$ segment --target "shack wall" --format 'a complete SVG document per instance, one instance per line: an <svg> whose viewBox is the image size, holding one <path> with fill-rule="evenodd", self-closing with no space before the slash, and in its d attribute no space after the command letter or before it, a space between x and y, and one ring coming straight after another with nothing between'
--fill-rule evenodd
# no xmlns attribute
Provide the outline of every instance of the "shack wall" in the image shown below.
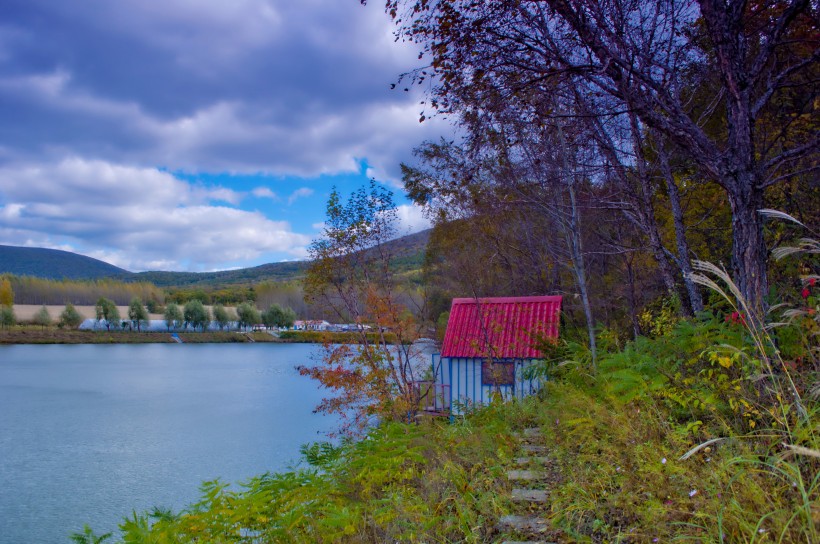
<svg viewBox="0 0 820 544"><path fill-rule="evenodd" d="M540 381L531 379L525 379L524 370L533 363L534 359L503 360L514 364L514 376L513 383L509 385L487 385L482 382L482 359L478 358L454 357L441 357L433 355L433 368L436 373L437 382L449 387L449 407L452 415L462 415L467 408L477 405L488 404L493 397L494 392L498 391L504 400L519 399L537 392L540 388Z"/></svg>

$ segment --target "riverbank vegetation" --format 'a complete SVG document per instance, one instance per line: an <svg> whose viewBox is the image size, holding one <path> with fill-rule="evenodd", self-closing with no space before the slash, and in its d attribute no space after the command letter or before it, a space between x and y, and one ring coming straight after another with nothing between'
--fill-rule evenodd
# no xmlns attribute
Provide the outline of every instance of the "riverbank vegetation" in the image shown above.
<svg viewBox="0 0 820 544"><path fill-rule="evenodd" d="M709 288L706 309L688 318L666 310L644 317L648 334L624 342L613 330L599 329L597 359L583 333L565 334L559 343L542 346L545 358L528 371L545 382L539 395L507 404L499 400L486 407L467 407L466 415L452 421L415 417L395 386L374 371L388 366L380 356L391 347L375 341L369 354L345 370L332 352L313 370L323 385L342 394L342 406L357 409L362 399L374 399L364 417L379 416L379 425L354 426L359 438L303 446L302 466L287 472L257 476L237 487L217 481L203 483L201 500L183 511L156 510L131 516L121 524L123 543L173 542L494 542L503 537L497 521L509 513L536 514L546 525L541 536L559 542L817 542L820 537L820 371L818 274L801 275L796 304L775 307L764 324L749 318L750 305L725 270L707 263L693 262L693 283ZM537 484L549 496L546 502L524 507L513 501L506 470L513 467L523 429L534 429L546 452L545 475ZM774 257L808 261L812 269L817 243L805 237L798 245L781 247ZM98 537L90 530L74 537L80 543ZM331 262L324 271L317 281L333 278ZM370 294L382 285L364 282ZM373 392L370 382L387 389Z"/></svg>
<svg viewBox="0 0 820 544"><path fill-rule="evenodd" d="M115 330L76 330L52 325L45 327L34 325L19 325L8 327L0 327L0 344L98 344L121 343L125 344L142 343L171 343L175 341L169 332L143 332ZM354 333L326 331L283 331L275 335L262 331L225 331L183 332L174 333L185 343L214 343L261 342L335 344L356 344L360 337ZM376 333L368 333L371 342L376 339ZM389 341L394 341L394 336L388 332L386 336Z"/></svg>
<svg viewBox="0 0 820 544"><path fill-rule="evenodd" d="M503 474L514 464L521 429L539 427L539 442L548 449L548 477L539 484L550 494L548 503L529 509L548 521L548 540L564 542L816 542L820 533L820 436L818 432L817 361L810 356L788 361L773 375L764 369L778 357L768 350L761 352L752 331L730 312L726 316L708 313L676 322L652 338L643 337L619 347L614 337L603 334L597 372L591 372L589 347L577 342L563 340L533 372L549 379L539 395L514 403L498 403L472 410L451 424L444 419L386 423L371 429L362 440L304 445L301 467L288 472L257 476L237 487L216 481L203 483L201 501L178 513L160 509L132 515L121 524L123 543L172 542L495 542L499 536L496 523L501 516L522 509L509 499L511 486ZM818 322L806 319L791 324L789 335L809 335Z"/></svg>
<svg viewBox="0 0 820 544"><path fill-rule="evenodd" d="M175 343L176 341L169 333L161 332L145 332L137 333L118 330L106 331L84 331L64 329L53 327L27 326L18 326L13 328L0 330L0 344L133 344L156 343ZM245 333L212 331L214 332L176 333L183 343L213 343L276 342L280 340L265 332Z"/></svg>

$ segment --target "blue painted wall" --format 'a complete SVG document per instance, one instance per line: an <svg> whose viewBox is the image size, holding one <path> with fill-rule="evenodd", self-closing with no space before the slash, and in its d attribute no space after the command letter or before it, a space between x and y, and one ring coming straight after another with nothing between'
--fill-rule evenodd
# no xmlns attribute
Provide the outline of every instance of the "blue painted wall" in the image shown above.
<svg viewBox="0 0 820 544"><path fill-rule="evenodd" d="M514 384L497 386L482 384L482 360L477 358L457 358L441 357L435 353L432 361L437 383L448 386L450 410L452 415L462 415L465 409L473 405L489 403L494 391L498 391L506 401L514 397L519 399L537 392L540 388L540 381L524 379L524 369L536 361L532 359L518 359L513 361L515 365L515 373Z"/></svg>

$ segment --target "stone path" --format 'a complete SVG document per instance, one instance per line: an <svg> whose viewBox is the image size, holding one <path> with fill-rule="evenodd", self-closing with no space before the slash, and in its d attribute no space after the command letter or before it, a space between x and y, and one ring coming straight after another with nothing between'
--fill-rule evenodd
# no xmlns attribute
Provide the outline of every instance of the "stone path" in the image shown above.
<svg viewBox="0 0 820 544"><path fill-rule="evenodd" d="M543 444L543 437L540 428L527 428L517 436L522 442L520 449L524 455L513 460L516 467L507 471L507 477L515 486L511 492L511 500L520 505L521 513L503 516L498 520L497 529L502 535L502 544L552 544L538 538L551 536L555 533L548 519L538 515L538 510L549 502L549 492L543 488L548 477L547 468L550 462L547 448Z"/></svg>

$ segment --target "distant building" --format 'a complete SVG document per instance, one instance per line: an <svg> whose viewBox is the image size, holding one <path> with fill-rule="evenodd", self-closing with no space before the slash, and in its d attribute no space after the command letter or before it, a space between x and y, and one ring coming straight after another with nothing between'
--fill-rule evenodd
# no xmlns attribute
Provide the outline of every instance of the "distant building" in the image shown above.
<svg viewBox="0 0 820 544"><path fill-rule="evenodd" d="M466 406L489 403L491 399L500 395L503 399L520 398L535 393L540 387L539 381L525 378L524 369L543 357L537 346L546 341L557 340L562 296L534 296L532 297L476 298L458 298L453 300L441 353L433 356L433 367L436 377L437 396L443 399L444 408L454 415L461 414Z"/></svg>
<svg viewBox="0 0 820 544"><path fill-rule="evenodd" d="M331 329L331 325L329 322L322 320L298 320L294 322L293 330L310 331L326 331Z"/></svg>

